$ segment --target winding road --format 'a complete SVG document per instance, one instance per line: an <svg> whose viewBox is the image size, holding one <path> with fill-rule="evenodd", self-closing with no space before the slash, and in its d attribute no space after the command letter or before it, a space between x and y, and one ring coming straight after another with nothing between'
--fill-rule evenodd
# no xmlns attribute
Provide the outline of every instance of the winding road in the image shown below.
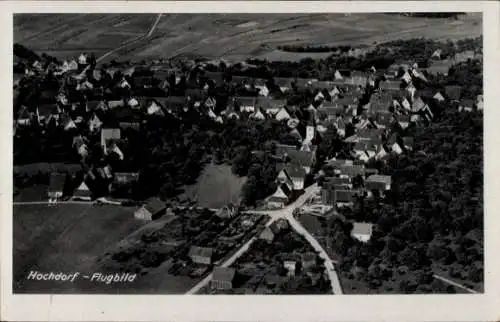
<svg viewBox="0 0 500 322"><path fill-rule="evenodd" d="M320 244L293 216L294 210L297 209L307 202L313 195L320 191L320 187L316 184L315 184L305 189L304 193L292 203L283 209L264 211L245 211L242 213L253 214L264 214L271 217L265 226L269 226L275 221L281 218L286 219L294 230L303 236L319 254L319 256L325 260L325 270L331 282L332 290L334 294L343 294L339 278L335 270L334 263ZM224 267L228 267L233 264L236 260L238 258L248 250L251 245L258 237L254 236L240 247L230 258L223 262L220 266ZM212 278L212 274L210 274L188 291L186 294L195 294L208 284Z"/></svg>

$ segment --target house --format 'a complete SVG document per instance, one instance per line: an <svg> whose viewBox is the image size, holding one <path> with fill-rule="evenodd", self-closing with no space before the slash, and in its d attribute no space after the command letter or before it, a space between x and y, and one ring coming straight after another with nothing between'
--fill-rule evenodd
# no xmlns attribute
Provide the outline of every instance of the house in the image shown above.
<svg viewBox="0 0 500 322"><path fill-rule="evenodd" d="M424 102L421 96L417 96L412 105L412 112L415 113L416 113L424 109L427 104Z"/></svg>
<svg viewBox="0 0 500 322"><path fill-rule="evenodd" d="M440 60L441 58L442 51L441 49L437 49L432 53L431 58L434 59Z"/></svg>
<svg viewBox="0 0 500 322"><path fill-rule="evenodd" d="M89 201L91 200L91 193L85 181L82 181L82 182L79 186L74 192L72 197L73 199Z"/></svg>
<svg viewBox="0 0 500 322"><path fill-rule="evenodd" d="M101 131L101 144L106 154L107 147L110 141L113 141L120 140L121 136L121 132L119 128L102 128Z"/></svg>
<svg viewBox="0 0 500 322"><path fill-rule="evenodd" d="M107 149L107 153L111 154L112 153L116 154L117 157L118 155L119 160L123 160L124 158L124 156L122 152L119 148L115 141L114 143L110 143L108 148Z"/></svg>
<svg viewBox="0 0 500 322"><path fill-rule="evenodd" d="M445 86L445 94L450 101L454 101L457 102L459 101L461 97L461 93L462 89L461 86L457 85L447 85L449 86Z"/></svg>
<svg viewBox="0 0 500 322"><path fill-rule="evenodd" d="M347 207L352 205L353 204L356 197L361 195L361 191L359 190L334 190L334 194L333 196L334 200L334 204L338 207Z"/></svg>
<svg viewBox="0 0 500 322"><path fill-rule="evenodd" d="M264 229L260 235L260 239L267 240L265 241L271 242L273 241L275 237L283 231L289 228L288 222L284 219L277 219L279 220L275 221L270 225Z"/></svg>
<svg viewBox="0 0 500 322"><path fill-rule="evenodd" d="M366 85L368 81L368 77L365 73L358 71L352 71L350 76L347 78L346 83L358 86L366 86Z"/></svg>
<svg viewBox="0 0 500 322"><path fill-rule="evenodd" d="M476 104L477 110L483 110L484 106L483 99L483 95L478 95L476 100Z"/></svg>
<svg viewBox="0 0 500 322"><path fill-rule="evenodd" d="M400 154L402 154L404 150L403 149L400 145L399 142L394 142L390 147L391 151L399 155Z"/></svg>
<svg viewBox="0 0 500 322"><path fill-rule="evenodd" d="M413 144L414 146L414 141L413 137L410 137L406 136L402 138L403 144L405 149L408 150L412 150Z"/></svg>
<svg viewBox="0 0 500 322"><path fill-rule="evenodd" d="M56 200L60 198L63 196L67 176L65 175L67 174L59 173L52 173L50 177L48 191L49 203L58 201Z"/></svg>
<svg viewBox="0 0 500 322"><path fill-rule="evenodd" d="M318 114L321 115L321 114L325 115L328 120L332 120L336 118L338 115L342 115L345 109L344 106L334 102L323 102L319 108L318 109Z"/></svg>
<svg viewBox="0 0 500 322"><path fill-rule="evenodd" d="M275 77L274 80L274 84L279 87L281 92L284 93L285 93L293 88L292 87L293 78L287 78Z"/></svg>
<svg viewBox="0 0 500 322"><path fill-rule="evenodd" d="M356 164L352 163L348 163L340 166L337 173L345 175L349 177L353 178L359 175L364 175L365 173L365 169L363 165Z"/></svg>
<svg viewBox="0 0 500 322"><path fill-rule="evenodd" d="M292 189L296 191L302 191L304 188L304 183L306 175L306 172L303 167L300 166L295 164L289 164L285 167L284 171L292 181L293 184Z"/></svg>
<svg viewBox="0 0 500 322"><path fill-rule="evenodd" d="M464 99L459 102L458 112L472 112L475 105L475 104L474 100L468 99Z"/></svg>
<svg viewBox="0 0 500 322"><path fill-rule="evenodd" d="M356 222L354 223L353 224L353 228L351 232L351 236L361 242L365 243L369 241L372 235L373 229L373 224L369 223L360 223Z"/></svg>
<svg viewBox="0 0 500 322"><path fill-rule="evenodd" d="M335 87L334 83L329 81L319 81L312 83L312 88L318 90L325 90L329 91L333 88Z"/></svg>
<svg viewBox="0 0 500 322"><path fill-rule="evenodd" d="M331 187L327 187L322 190L322 203L329 205L335 205L338 207L345 207L350 206L354 203L355 197L361 195L361 190L352 190L348 189L338 190L332 189Z"/></svg>
<svg viewBox="0 0 500 322"><path fill-rule="evenodd" d="M71 117L66 117L64 121L63 120L62 125L65 131L69 131L72 130L77 129L77 127L75 123Z"/></svg>
<svg viewBox="0 0 500 322"><path fill-rule="evenodd" d="M351 178L347 177L328 177L324 179L324 181L323 186L327 188L337 186L342 186L346 187L343 189L351 189L352 187L352 183Z"/></svg>
<svg viewBox="0 0 500 322"><path fill-rule="evenodd" d="M87 63L87 56L84 54L82 52L78 58L78 64L82 65L86 65Z"/></svg>
<svg viewBox="0 0 500 322"><path fill-rule="evenodd" d="M119 88L126 89L131 89L131 86L128 81L124 78L118 83L117 87L118 86Z"/></svg>
<svg viewBox="0 0 500 322"><path fill-rule="evenodd" d="M375 156L375 160L378 160L383 161L387 159L390 155L389 153L384 146L385 145L380 145L378 148L378 149Z"/></svg>
<svg viewBox="0 0 500 322"><path fill-rule="evenodd" d="M239 107L240 112L245 112L252 113L255 111L256 99L255 97L237 97L236 100L237 104Z"/></svg>
<svg viewBox="0 0 500 322"><path fill-rule="evenodd" d="M266 85L255 85L255 88L258 89L259 93L259 97L260 96L266 97L269 96L270 91L269 90Z"/></svg>
<svg viewBox="0 0 500 322"><path fill-rule="evenodd" d="M455 54L454 59L456 63L465 62L469 59L474 59L475 55L475 54L474 50L467 50Z"/></svg>
<svg viewBox="0 0 500 322"><path fill-rule="evenodd" d="M401 81L397 80L388 80L384 81L381 81L379 84L379 89L383 91L390 90L400 90L401 88Z"/></svg>
<svg viewBox="0 0 500 322"><path fill-rule="evenodd" d="M335 104L339 107L344 107L345 109L354 108L354 109L357 108L358 104L358 99L357 95L345 95L341 98L337 99L334 103ZM352 116L355 116L355 113L351 113ZM346 115L348 112L349 111L346 111Z"/></svg>
<svg viewBox="0 0 500 322"><path fill-rule="evenodd" d="M334 73L334 79L337 80L343 80L344 78L344 76L343 76L341 71L340 70L336 70Z"/></svg>
<svg viewBox="0 0 500 322"><path fill-rule="evenodd" d="M128 106L132 108L140 108L140 104L138 100L134 98L132 98L128 100L127 105Z"/></svg>
<svg viewBox="0 0 500 322"><path fill-rule="evenodd" d="M449 70L451 66L455 63L453 60L445 59L446 60L434 61L432 62L430 66L425 69L429 74L436 75L441 74L445 76L447 76Z"/></svg>
<svg viewBox="0 0 500 322"><path fill-rule="evenodd" d="M297 262L293 260L284 260L283 262L283 266L287 271L287 275L290 276L295 276L296 274L296 272Z"/></svg>
<svg viewBox="0 0 500 322"><path fill-rule="evenodd" d="M133 183L137 181L139 177L139 173L135 172L115 172L114 175L114 184L120 184L118 185Z"/></svg>
<svg viewBox="0 0 500 322"><path fill-rule="evenodd" d="M288 120L292 117L291 116L289 112L286 107L282 107L282 109L281 107L277 113L276 112L275 119L279 121L284 120Z"/></svg>
<svg viewBox="0 0 500 322"><path fill-rule="evenodd" d="M257 106L264 110L267 114L272 115L276 115L281 109L286 107L286 100L276 99L264 98L260 98L257 103Z"/></svg>
<svg viewBox="0 0 500 322"><path fill-rule="evenodd" d="M290 198L292 193L291 188L288 184L284 183L280 185L279 185L277 189L267 200L267 205L272 208L281 208L285 206L288 202Z"/></svg>
<svg viewBox="0 0 500 322"><path fill-rule="evenodd" d="M263 113L261 108L257 108L253 113L249 115L249 118L256 120L265 120L266 118L265 114Z"/></svg>
<svg viewBox="0 0 500 322"><path fill-rule="evenodd" d="M153 100L151 100L146 109L148 115L164 115L163 109L161 105L157 101Z"/></svg>
<svg viewBox="0 0 500 322"><path fill-rule="evenodd" d="M212 248L207 247L191 246L188 255L194 263L201 264L210 265L212 262L213 255L214 253L214 249Z"/></svg>
<svg viewBox="0 0 500 322"><path fill-rule="evenodd" d="M32 124L32 118L33 120L35 116L34 113L30 113L27 107L23 106L20 111L17 118L16 123L17 125L21 125L28 126Z"/></svg>
<svg viewBox="0 0 500 322"><path fill-rule="evenodd" d="M227 108L223 111L222 110L221 115L225 116L228 119L239 119L240 117L240 115L236 112L233 104L228 104ZM213 114L213 111L212 112Z"/></svg>
<svg viewBox="0 0 500 322"><path fill-rule="evenodd" d="M389 128L392 124L394 120L393 115L391 112L387 111L380 111L375 114L374 120L377 126L377 128L381 128L381 129L385 128Z"/></svg>
<svg viewBox="0 0 500 322"><path fill-rule="evenodd" d="M290 187L293 187L293 182L286 170L286 165L281 164L277 164L276 168L277 168L278 175L276 180L280 183L280 184L285 183Z"/></svg>
<svg viewBox="0 0 500 322"><path fill-rule="evenodd" d="M307 151L299 150L294 146L278 144L276 147L276 153L278 157L289 159L290 163L296 165L303 167L306 171L306 174L310 172L316 161L316 149L312 149L312 151Z"/></svg>
<svg viewBox="0 0 500 322"><path fill-rule="evenodd" d="M134 217L138 219L148 220L151 221L156 219L160 217L165 214L166 208L166 206L164 202L157 198L151 198L146 204L141 207L134 213Z"/></svg>
<svg viewBox="0 0 500 322"><path fill-rule="evenodd" d="M110 100L109 102L108 100L107 107L110 109L114 109L122 107L125 107L125 101L123 100Z"/></svg>
<svg viewBox="0 0 500 322"><path fill-rule="evenodd" d="M75 60L71 60L68 64L68 71L74 71L78 70L79 67L77 62Z"/></svg>
<svg viewBox="0 0 500 322"><path fill-rule="evenodd" d="M211 288L218 290L225 290L232 289L236 274L236 270L234 268L222 267L215 267L213 273L211 283Z"/></svg>
<svg viewBox="0 0 500 322"><path fill-rule="evenodd" d="M316 266L316 262L317 254L312 252L307 252L302 254L301 253L301 258L302 270L308 270Z"/></svg>
<svg viewBox="0 0 500 322"><path fill-rule="evenodd" d="M75 136L73 139L73 146L76 150L79 155L83 158L86 158L88 155L88 147L85 141L80 134L79 136Z"/></svg>
<svg viewBox="0 0 500 322"><path fill-rule="evenodd" d="M376 190L383 191L390 190L391 188L391 176L384 175L380 175L376 174L377 175L372 175L368 177L365 181L365 187L370 190Z"/></svg>

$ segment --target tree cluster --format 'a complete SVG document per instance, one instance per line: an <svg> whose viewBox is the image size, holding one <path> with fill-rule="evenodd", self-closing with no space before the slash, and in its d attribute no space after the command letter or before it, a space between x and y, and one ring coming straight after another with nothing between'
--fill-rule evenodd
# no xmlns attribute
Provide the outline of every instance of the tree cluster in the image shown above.
<svg viewBox="0 0 500 322"><path fill-rule="evenodd" d="M427 127L413 129L416 145L412 153L391 158L381 170L382 173L392 174L393 186L384 203L372 201L359 202L351 213L345 213L346 217L359 221L376 222L374 234L368 244L354 243L345 238L334 237L340 242L336 248L344 257L342 268L346 272L355 268L364 272L365 281L371 281L369 270L374 265L380 265L390 271L405 269L414 277L426 270L437 268L448 272L451 277L479 284L483 279L483 198L482 185L483 179L482 162L482 114L475 112L467 115L448 109L443 114L441 118ZM423 281L417 282L406 281L400 285L400 292L424 292L426 288L417 290L416 285L422 285ZM425 279L428 290L432 288L432 279ZM348 232L338 225L335 231Z"/></svg>

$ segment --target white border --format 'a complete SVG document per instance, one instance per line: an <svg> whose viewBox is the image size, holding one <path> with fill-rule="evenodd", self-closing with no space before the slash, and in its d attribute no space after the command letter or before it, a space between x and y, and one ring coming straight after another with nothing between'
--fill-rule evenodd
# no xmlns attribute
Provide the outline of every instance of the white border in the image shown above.
<svg viewBox="0 0 500 322"><path fill-rule="evenodd" d="M476 1L385 1L324 1L257 2L253 1L193 2L103 2L31 1L27 2L0 2L1 24L3 32L1 46L2 56L1 97L3 101L0 120L2 135L0 145L5 166L1 167L0 188L2 262L1 260L1 320L10 321L216 321L362 321L374 320L393 321L497 321L500 317L499 285L499 259L494 247L499 245L499 221L495 219L499 205L500 181L497 176L499 163L494 158L500 156L496 151L500 145L500 127L496 124L500 118L500 106L494 106L500 101L498 76L499 72L499 6L498 2ZM385 12L390 11L483 11L484 45L484 69L485 131L484 142L485 160L484 185L485 208L485 294L477 295L394 295L296 296L178 296L148 295L144 296L128 295L117 296L77 295L12 295L11 283L12 269L12 138L11 133L12 107L12 40L13 32L12 13L43 12L52 13L97 12L101 13L122 12L255 12L286 12L290 13L335 12Z"/></svg>

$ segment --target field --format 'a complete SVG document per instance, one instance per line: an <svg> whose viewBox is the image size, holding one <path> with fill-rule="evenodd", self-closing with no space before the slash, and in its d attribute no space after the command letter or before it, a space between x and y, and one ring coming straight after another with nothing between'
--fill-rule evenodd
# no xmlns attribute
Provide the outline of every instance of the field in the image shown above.
<svg viewBox="0 0 500 322"><path fill-rule="evenodd" d="M241 189L246 180L246 177L241 178L234 175L231 170L231 167L227 165L222 165L208 164L201 174L198 179L197 184L187 187L183 195L191 200L196 201L198 206L210 208L220 208L228 204L228 203L239 204Z"/></svg>
<svg viewBox="0 0 500 322"><path fill-rule="evenodd" d="M482 34L482 14L475 13L462 17L457 20L420 18L393 15L357 13L347 15L341 14L167 14L162 16L151 37L146 41L141 41L129 51L122 52L123 58L134 59L175 56L182 54L196 54L210 58L221 57L232 60L239 60L252 57L267 58L274 60L295 59L313 56L305 53L289 55L275 50L277 45L339 45L343 44L356 45L362 44L369 45L399 39L425 37L442 40L475 37ZM25 15L14 16L14 41L19 42L38 51L46 51L55 56L65 58L74 54L81 50L92 51L98 56L147 33L158 15L152 14L103 14Z"/></svg>
<svg viewBox="0 0 500 322"><path fill-rule="evenodd" d="M37 270L47 272L91 272L95 267L95 259L112 246L143 225L143 223L133 218L133 209L106 205L100 206L67 204L67 205L48 206L30 205L14 206L13 215L13 248L14 292L41 292L51 290L55 292L59 290L71 292L71 288L78 286L67 283L58 283L54 286L49 282L40 282L26 281L25 276L31 270Z"/></svg>

